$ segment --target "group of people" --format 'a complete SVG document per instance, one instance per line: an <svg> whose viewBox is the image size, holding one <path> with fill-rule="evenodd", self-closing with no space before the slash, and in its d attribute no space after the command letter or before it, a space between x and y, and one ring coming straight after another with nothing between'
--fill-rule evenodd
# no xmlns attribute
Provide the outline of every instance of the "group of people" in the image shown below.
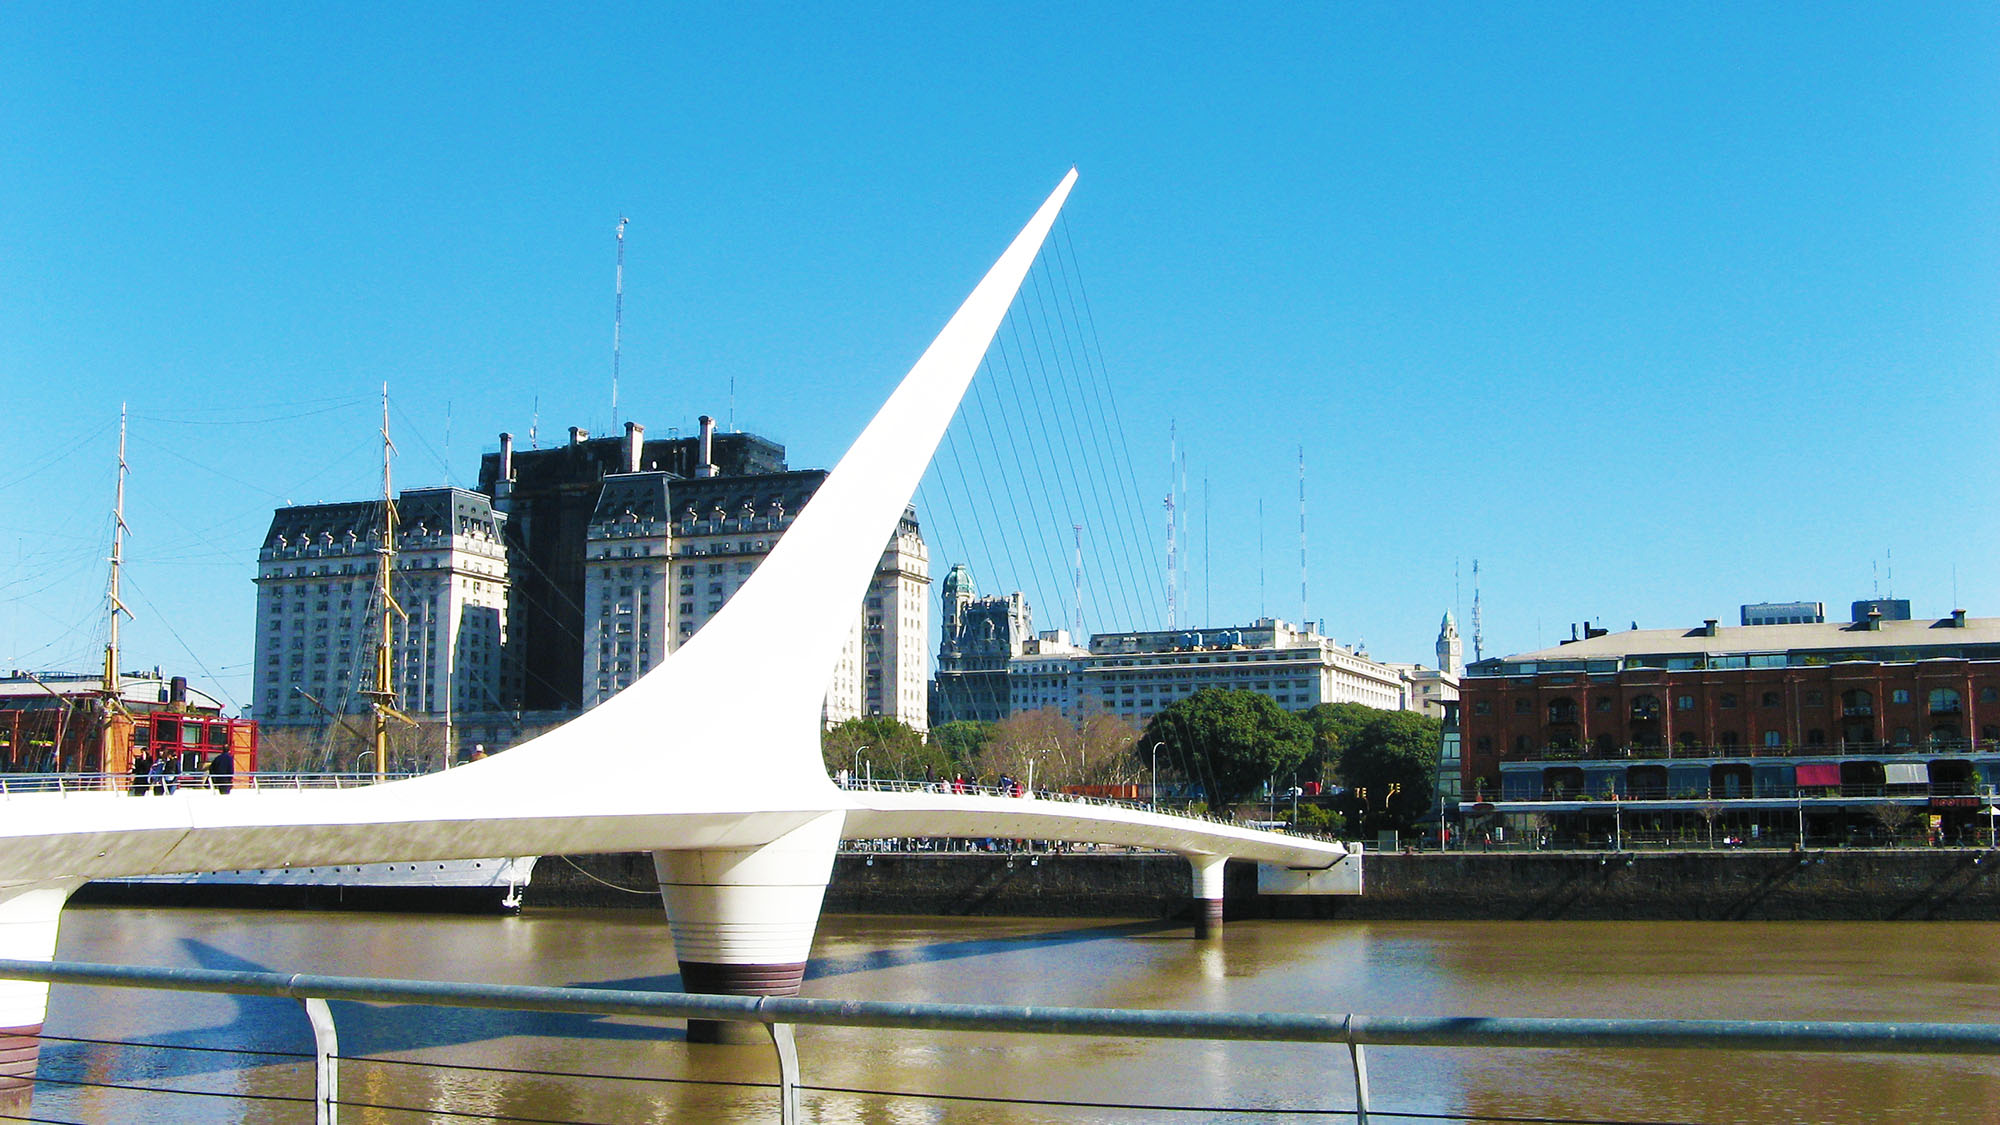
<svg viewBox="0 0 2000 1125"><path fill-rule="evenodd" d="M163 795L178 788L184 779L172 753L162 752L157 756L141 751L133 756L130 771L130 796ZM232 753L226 748L215 753L197 777L205 779L209 786L226 795L234 788L234 762Z"/></svg>

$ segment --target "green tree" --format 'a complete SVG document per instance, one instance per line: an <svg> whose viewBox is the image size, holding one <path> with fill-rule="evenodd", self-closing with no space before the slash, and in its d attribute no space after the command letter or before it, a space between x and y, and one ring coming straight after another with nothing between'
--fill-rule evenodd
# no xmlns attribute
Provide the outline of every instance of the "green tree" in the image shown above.
<svg viewBox="0 0 2000 1125"><path fill-rule="evenodd" d="M929 743L939 748L956 768L972 762L993 735L995 723L975 720L960 720L932 728L929 733Z"/></svg>
<svg viewBox="0 0 2000 1125"><path fill-rule="evenodd" d="M1366 723L1391 712L1359 703L1344 702L1317 705L1304 713L1303 717L1312 728L1313 748L1300 769L1300 777L1324 782L1337 771L1343 750Z"/></svg>
<svg viewBox="0 0 2000 1125"><path fill-rule="evenodd" d="M1384 712L1364 723L1345 743L1339 762L1339 776L1353 798L1365 832L1386 829L1409 830L1433 811L1434 789L1442 736L1442 722L1413 711Z"/></svg>
<svg viewBox="0 0 2000 1125"><path fill-rule="evenodd" d="M937 775L948 775L951 766L942 749L927 744L914 729L893 718L871 717L847 720L825 731L822 736L823 759L829 774L855 769L857 751L871 776L887 779L924 780L927 766Z"/></svg>
<svg viewBox="0 0 2000 1125"><path fill-rule="evenodd" d="M1311 729L1302 719L1278 707L1269 697L1260 693L1209 688L1171 704L1155 715L1134 747L1136 757L1149 762L1152 745L1163 742L1162 757L1206 789L1212 804L1235 802L1247 797L1270 779L1290 780L1311 749Z"/></svg>

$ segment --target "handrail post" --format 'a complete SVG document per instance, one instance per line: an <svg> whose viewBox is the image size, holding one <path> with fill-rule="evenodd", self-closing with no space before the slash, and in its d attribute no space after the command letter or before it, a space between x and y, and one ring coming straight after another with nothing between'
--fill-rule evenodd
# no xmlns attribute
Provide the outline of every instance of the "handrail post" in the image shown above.
<svg viewBox="0 0 2000 1125"><path fill-rule="evenodd" d="M338 1048L336 1031L330 1008L323 998L305 997L300 1000L311 1025L315 1042L315 1125L337 1125L338 1105Z"/></svg>
<svg viewBox="0 0 2000 1125"><path fill-rule="evenodd" d="M1356 1109L1355 1113L1356 1125L1368 1125L1370 1109L1369 1086L1364 1045L1354 1039L1353 1014L1348 1014L1344 1022L1345 1039L1349 1049L1354 1076Z"/></svg>
<svg viewBox="0 0 2000 1125"><path fill-rule="evenodd" d="M798 1125L800 1118L798 1091L800 1075L792 1025L772 1022L765 1025L772 1039L779 1066L779 1078L778 1087L781 1125Z"/></svg>

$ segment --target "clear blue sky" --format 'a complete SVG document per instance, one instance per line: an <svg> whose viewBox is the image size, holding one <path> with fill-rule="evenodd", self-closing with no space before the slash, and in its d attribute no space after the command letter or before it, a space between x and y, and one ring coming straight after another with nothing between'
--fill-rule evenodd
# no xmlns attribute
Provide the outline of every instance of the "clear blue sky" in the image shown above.
<svg viewBox="0 0 2000 1125"><path fill-rule="evenodd" d="M1212 546L1184 605L1219 625L1259 612L1257 502L1265 502L1265 610L1297 617L1297 448L1308 458L1312 615L1382 659L1427 660L1440 612L1471 603L1470 561L1481 559L1488 655L1554 643L1574 620L1689 626L1757 600L1849 601L1889 582L1922 613L2000 614L1994 447L2000 430L2000 10L1988 5L1669 4L1141 6L112 5L0 5L0 371L11 435L0 477L0 662L89 669L97 660L116 410L132 407L129 666L161 664L246 698L255 550L276 503L361 498L377 489L373 396L386 379L398 403L399 484L468 483L497 432L609 424L612 227L630 215L621 412L658 432L734 406L735 424L786 443L794 466L830 465L1031 209L1071 164L1082 174L1067 217L1146 495L1164 494L1170 419L1214 502L1192 525ZM983 590L1026 581L982 572Z"/></svg>

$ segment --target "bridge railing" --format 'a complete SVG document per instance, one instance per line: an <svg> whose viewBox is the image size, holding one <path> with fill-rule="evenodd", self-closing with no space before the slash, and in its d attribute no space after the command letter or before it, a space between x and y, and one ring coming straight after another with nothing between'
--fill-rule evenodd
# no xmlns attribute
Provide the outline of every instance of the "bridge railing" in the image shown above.
<svg viewBox="0 0 2000 1125"><path fill-rule="evenodd" d="M315 1119L318 1125L335 1125L340 1105L338 1032L328 1001L411 1004L437 1007L728 1021L761 1024L771 1037L778 1068L776 1090L782 1123L800 1121L799 1091L817 1089L804 1083L792 1030L799 1025L962 1032L1319 1044L1346 1049L1353 1078L1353 1109L1297 1106L1295 1111L1347 1116L1366 1125L1372 1112L1366 1047L1628 1050L1674 1049L1803 1053L2000 1056L2000 1025L1899 1022L1440 1017L1373 1017L1354 1014L1269 1013L1089 1008L728 996L567 987L514 986L202 969L0 960L0 979L290 999L301 1002L315 1039ZM1198 1110L1203 1107L1162 1106L1158 1110ZM1411 1117L1383 1109L1377 1116Z"/></svg>
<svg viewBox="0 0 2000 1125"><path fill-rule="evenodd" d="M189 771L139 779L125 773L0 773L0 798L25 795L74 794L114 792L141 796L163 791L214 788L214 779L204 772ZM237 773L231 776L232 790L286 790L350 788L376 784L380 780L396 780L416 775L402 772L390 772L380 779L372 772L341 773L331 772L277 771L253 773Z"/></svg>
<svg viewBox="0 0 2000 1125"><path fill-rule="evenodd" d="M1251 827L1236 820L1211 813L1164 809L1148 801L1043 790L1029 791L1023 786L984 785L970 782L939 780L931 782L848 777L841 785L849 791L863 791L970 795L1025 799L1138 810L1240 828ZM1334 837L1292 829L1285 834L1329 842L1338 842Z"/></svg>

